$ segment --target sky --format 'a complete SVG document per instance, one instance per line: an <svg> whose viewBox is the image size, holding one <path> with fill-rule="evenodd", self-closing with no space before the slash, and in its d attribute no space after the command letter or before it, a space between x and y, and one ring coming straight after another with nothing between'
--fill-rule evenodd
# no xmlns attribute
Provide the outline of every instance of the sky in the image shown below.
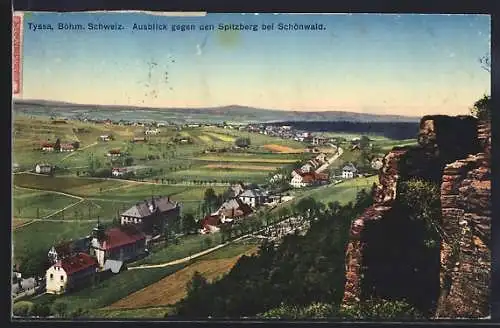
<svg viewBox="0 0 500 328"><path fill-rule="evenodd" d="M152 107L207 107L238 105L272 109L308 111L341 110L366 113L420 116L427 114L466 114L474 102L490 90L490 74L480 67L479 57L490 54L490 17L486 15L421 15L359 14L311 15L301 14L210 14L194 17L176 17L137 13L28 13L24 16L22 98L64 101L84 104L125 105ZM124 30L58 30L58 23L83 24L122 24ZM294 31L277 30L279 24L323 24L324 30ZM259 31L217 31L219 24L257 24ZM168 31L135 31L132 26L153 23L169 25ZM190 31L171 31L172 24L193 24L197 29ZM54 29L33 31L28 24L51 24ZM215 25L215 31L203 31L199 26ZM274 30L262 30L261 25L274 23Z"/></svg>

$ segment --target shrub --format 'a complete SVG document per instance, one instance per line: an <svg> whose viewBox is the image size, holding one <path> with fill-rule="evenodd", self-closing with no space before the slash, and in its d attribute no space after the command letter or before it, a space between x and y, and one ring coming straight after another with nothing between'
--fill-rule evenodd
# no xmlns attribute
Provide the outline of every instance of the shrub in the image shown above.
<svg viewBox="0 0 500 328"><path fill-rule="evenodd" d="M415 220L420 220L423 222L428 233L429 239L424 242L431 246L441 238L445 238L444 234L440 226L441 211L440 200L440 190L439 186L431 182L416 179L412 179L408 181L402 182L400 186L400 199L403 206L409 213L410 219Z"/></svg>
<svg viewBox="0 0 500 328"><path fill-rule="evenodd" d="M52 308L52 312L60 318L62 318L66 317L68 308L68 306L65 302L59 301L57 301L53 303Z"/></svg>
<svg viewBox="0 0 500 328"><path fill-rule="evenodd" d="M32 316L41 317L46 317L50 316L51 312L51 311L50 307L46 304L43 304L35 303L33 306L31 313Z"/></svg>
<svg viewBox="0 0 500 328"><path fill-rule="evenodd" d="M315 319L326 318L335 316L336 311L335 310L334 306L331 304L322 303L318 303L316 302L308 306L303 310L303 314L302 314L304 318L311 318Z"/></svg>
<svg viewBox="0 0 500 328"><path fill-rule="evenodd" d="M267 311L264 313L256 315L258 318L269 319L300 319L302 316L301 310L298 306L281 303L280 306Z"/></svg>
<svg viewBox="0 0 500 328"><path fill-rule="evenodd" d="M414 319L423 318L423 315L412 306L404 301L396 300L392 301L381 299L371 299L342 308L339 314L341 318L346 319Z"/></svg>
<svg viewBox="0 0 500 328"><path fill-rule="evenodd" d="M33 303L28 301L20 301L13 304L13 315L18 316L27 317L25 316L30 316L33 308Z"/></svg>

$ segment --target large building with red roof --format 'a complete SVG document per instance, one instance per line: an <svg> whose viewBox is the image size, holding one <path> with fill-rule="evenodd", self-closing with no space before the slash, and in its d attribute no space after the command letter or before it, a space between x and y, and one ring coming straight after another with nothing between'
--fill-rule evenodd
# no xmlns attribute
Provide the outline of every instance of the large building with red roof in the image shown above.
<svg viewBox="0 0 500 328"><path fill-rule="evenodd" d="M101 269L108 266L106 264L107 260L122 262L120 263L130 261L145 253L146 245L146 235L142 232L132 225L129 225L111 228L105 231L103 228L98 225L94 230L94 235L91 244L91 255L95 256Z"/></svg>
<svg viewBox="0 0 500 328"><path fill-rule="evenodd" d="M61 294L72 290L84 285L88 285L94 278L98 268L98 263L96 259L88 254L84 253L78 253L71 256L65 257L54 264L46 271L46 292L50 294Z"/></svg>

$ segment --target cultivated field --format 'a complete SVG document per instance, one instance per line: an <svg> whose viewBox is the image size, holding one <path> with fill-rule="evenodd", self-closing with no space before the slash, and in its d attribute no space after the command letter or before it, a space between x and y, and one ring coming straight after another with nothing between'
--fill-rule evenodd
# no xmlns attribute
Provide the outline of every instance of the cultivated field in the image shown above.
<svg viewBox="0 0 500 328"><path fill-rule="evenodd" d="M276 144L266 144L268 145L264 145L263 148L272 151L270 152L285 153L303 153L304 151L304 149L298 149L285 146Z"/></svg>
<svg viewBox="0 0 500 328"><path fill-rule="evenodd" d="M219 278L231 270L231 269L242 255L250 255L256 252L258 248L256 244L249 244L239 243L234 245L230 245L209 255L165 278L110 305L107 309L128 309L140 307L158 306L173 305L182 299L186 294L186 286L196 271L203 275L209 281Z"/></svg>

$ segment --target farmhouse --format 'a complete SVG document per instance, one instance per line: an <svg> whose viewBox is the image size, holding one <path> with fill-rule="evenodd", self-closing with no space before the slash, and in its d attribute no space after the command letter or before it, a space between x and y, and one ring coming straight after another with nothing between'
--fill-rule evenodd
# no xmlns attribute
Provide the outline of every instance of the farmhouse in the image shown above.
<svg viewBox="0 0 500 328"><path fill-rule="evenodd" d="M41 146L42 151L45 151L50 152L54 151L54 144L50 143L43 143Z"/></svg>
<svg viewBox="0 0 500 328"><path fill-rule="evenodd" d="M100 138L100 140L106 142L111 140L112 138L112 136L110 135L102 135L98 138Z"/></svg>
<svg viewBox="0 0 500 328"><path fill-rule="evenodd" d="M78 253L78 254L63 258L50 267L46 272L46 292L50 294L61 294L91 283L94 278L98 268L98 264L95 258L86 253Z"/></svg>
<svg viewBox="0 0 500 328"><path fill-rule="evenodd" d="M200 233L203 234L212 233L220 231L219 225L221 224L221 219L219 215L209 215L202 219L201 222L201 227Z"/></svg>
<svg viewBox="0 0 500 328"><path fill-rule="evenodd" d="M53 166L49 164L37 164L35 167L35 172L39 174L50 174L53 170Z"/></svg>
<svg viewBox="0 0 500 328"><path fill-rule="evenodd" d="M313 136L312 143L314 145L321 145L326 143L327 141L328 143L328 138L320 136L315 136L314 138Z"/></svg>
<svg viewBox="0 0 500 328"><path fill-rule="evenodd" d="M220 216L221 220L234 219L240 218L246 216L251 213L252 213L252 209L249 205L244 203L240 198L234 198L227 201L221 205L221 206L215 214Z"/></svg>
<svg viewBox="0 0 500 328"><path fill-rule="evenodd" d="M119 177L124 175L129 172L127 168L113 168L111 174L115 177Z"/></svg>
<svg viewBox="0 0 500 328"><path fill-rule="evenodd" d="M378 170L382 168L383 164L383 159L378 157L379 158L376 158L372 159L371 163L371 167L376 170Z"/></svg>
<svg viewBox="0 0 500 328"><path fill-rule="evenodd" d="M342 172L342 178L347 179L353 178L356 176L357 172L357 170L355 166L351 163L350 163L343 167Z"/></svg>
<svg viewBox="0 0 500 328"><path fill-rule="evenodd" d="M142 231L147 234L152 235L162 234L168 222L180 215L180 204L171 201L169 196L162 197L152 197L151 200L145 200L133 206L129 209L121 214L121 225L128 225L130 224L139 226Z"/></svg>
<svg viewBox="0 0 500 328"><path fill-rule="evenodd" d="M108 157L120 157L121 155L121 151L118 149L111 149L113 150L109 150L107 154Z"/></svg>
<svg viewBox="0 0 500 328"><path fill-rule="evenodd" d="M72 152L76 149L74 149L74 145L69 143L64 143L66 144L61 144L60 147L60 152Z"/></svg>
<svg viewBox="0 0 500 328"><path fill-rule="evenodd" d="M146 235L133 226L129 225L112 228L105 231L99 223L94 229L90 249L91 254L97 258L97 261L100 268L102 270L109 266L110 268L115 266L106 263L108 260L121 262L119 266L125 262L133 260L145 253L146 249Z"/></svg>
<svg viewBox="0 0 500 328"><path fill-rule="evenodd" d="M161 132L160 131L159 129L158 129L149 129L145 131L145 134L148 135L156 135Z"/></svg>
<svg viewBox="0 0 500 328"><path fill-rule="evenodd" d="M268 197L267 193L258 189L248 189L250 190L246 190L242 193L239 196L242 202L254 208L259 206L266 202Z"/></svg>
<svg viewBox="0 0 500 328"><path fill-rule="evenodd" d="M314 172L305 172L307 173L302 173L299 175L295 175L291 180L290 185L295 188L300 188L308 186L328 183L329 179L327 174L318 173Z"/></svg>
<svg viewBox="0 0 500 328"><path fill-rule="evenodd" d="M243 193L245 189L243 184L239 183L231 185L228 189L228 194L230 198L233 198L238 196L242 193Z"/></svg>

